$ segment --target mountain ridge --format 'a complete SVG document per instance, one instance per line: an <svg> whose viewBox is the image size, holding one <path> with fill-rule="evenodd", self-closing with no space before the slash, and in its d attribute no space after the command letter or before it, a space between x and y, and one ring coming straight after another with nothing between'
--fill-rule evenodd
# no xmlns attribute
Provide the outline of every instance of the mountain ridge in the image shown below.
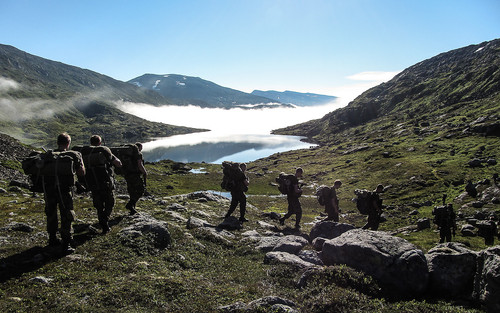
<svg viewBox="0 0 500 313"><path fill-rule="evenodd" d="M259 108L271 106L277 106L276 101L271 99L246 93L241 91L221 86L213 82L198 77L176 74L145 74L128 81L131 84L142 87L145 89L153 90L165 97L167 97L177 104L184 105L194 105L202 107L221 108L230 108L239 107L245 105L257 105Z"/></svg>
<svg viewBox="0 0 500 313"><path fill-rule="evenodd" d="M53 138L63 131L68 131L75 141L86 142L92 133L106 135L108 142L118 144L133 141L142 141L155 137L163 137L205 130L151 122L121 111L115 106L117 101L144 103L155 105L172 103L154 91L146 90L92 71L35 56L11 46L0 45L0 64L1 78L4 83L0 87L0 131L26 143L38 146L44 145L50 147L54 146Z"/></svg>

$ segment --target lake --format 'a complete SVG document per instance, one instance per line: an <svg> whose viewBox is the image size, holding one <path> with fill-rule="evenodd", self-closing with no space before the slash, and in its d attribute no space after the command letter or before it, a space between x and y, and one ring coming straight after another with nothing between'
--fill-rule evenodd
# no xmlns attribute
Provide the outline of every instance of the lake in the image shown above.
<svg viewBox="0 0 500 313"><path fill-rule="evenodd" d="M252 109L233 109L203 108L192 106L168 106L156 107L148 105L131 103L119 103L118 105L121 110L151 121L160 122L168 124L198 128L209 129L211 131L161 138L157 138L152 141L143 143L143 154L146 161L156 161L168 159L180 162L203 162L219 164L225 160L237 162L248 162L271 155L275 153L299 149L309 148L312 144L301 141L304 137L273 135L269 134L272 130L323 117L327 113L343 106L340 100L327 105L308 107L280 108Z"/></svg>

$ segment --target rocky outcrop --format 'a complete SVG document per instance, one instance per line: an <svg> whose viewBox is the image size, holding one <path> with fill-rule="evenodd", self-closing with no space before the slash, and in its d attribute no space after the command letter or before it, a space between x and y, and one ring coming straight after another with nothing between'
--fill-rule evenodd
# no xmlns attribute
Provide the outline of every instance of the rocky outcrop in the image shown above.
<svg viewBox="0 0 500 313"><path fill-rule="evenodd" d="M428 275L427 262L423 252L407 241L401 238L392 236L384 232L369 231L358 229L348 231L336 238L329 240L324 243L321 257L325 265L344 264L374 277L387 292L400 296L407 297L415 297L424 293L426 289L428 281Z"/></svg>
<svg viewBox="0 0 500 313"><path fill-rule="evenodd" d="M322 221L315 224L312 228L309 236L311 241L318 237L326 238L328 239L332 239L339 236L347 231L355 228L355 226L349 224L339 223L332 221Z"/></svg>
<svg viewBox="0 0 500 313"><path fill-rule="evenodd" d="M477 259L477 265L474 283L473 298L477 301L481 303L487 308L488 312L500 312L500 246L496 246L480 252Z"/></svg>
<svg viewBox="0 0 500 313"><path fill-rule="evenodd" d="M429 283L428 292L434 296L449 298L455 298L459 296L470 298L476 267L476 263L477 253L466 248L463 244L453 242L449 242L438 245L429 251L425 256L426 257L429 271Z"/></svg>

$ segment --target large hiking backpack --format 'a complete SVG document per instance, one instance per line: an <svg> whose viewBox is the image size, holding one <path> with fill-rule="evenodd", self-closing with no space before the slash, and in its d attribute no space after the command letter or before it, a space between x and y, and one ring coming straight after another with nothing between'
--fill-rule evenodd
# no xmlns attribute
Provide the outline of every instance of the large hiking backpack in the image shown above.
<svg viewBox="0 0 500 313"><path fill-rule="evenodd" d="M221 188L228 191L232 191L236 186L238 181L244 180L244 174L240 168L240 164L236 162L226 161L222 162L223 174L223 178L221 184ZM245 188L244 188L243 192L246 191Z"/></svg>
<svg viewBox="0 0 500 313"><path fill-rule="evenodd" d="M84 177L78 177L79 182L85 186L91 189L113 188L114 186L112 177L113 173L111 166L106 156L106 148L101 146L74 146L73 150L80 152L86 169L86 173Z"/></svg>
<svg viewBox="0 0 500 313"><path fill-rule="evenodd" d="M320 185L316 190L316 196L319 204L323 206L332 198L332 189L329 187L325 185Z"/></svg>
<svg viewBox="0 0 500 313"><path fill-rule="evenodd" d="M295 175L291 174L286 174L282 172L276 179L276 181L278 184L278 190L283 194L287 194L285 195L291 194L293 190L293 186L292 186Z"/></svg>
<svg viewBox="0 0 500 313"><path fill-rule="evenodd" d="M134 144L128 144L117 147L111 147L110 149L113 154L122 162L122 168L115 168L115 173L123 176L130 173L140 173L139 168L137 162L140 157L140 153L137 146Z"/></svg>
<svg viewBox="0 0 500 313"><path fill-rule="evenodd" d="M437 206L433 208L432 214L434 215L433 222L440 227L444 227L450 224L452 218L450 215L451 212L448 210L446 205L442 205L444 206Z"/></svg>
<svg viewBox="0 0 500 313"><path fill-rule="evenodd" d="M373 208L372 209L373 204L373 192L366 189L356 189L354 192L357 197L356 200L355 198L357 208L360 213L364 215L368 215Z"/></svg>
<svg viewBox="0 0 500 313"><path fill-rule="evenodd" d="M57 152L50 150L44 153L40 152L33 152L26 158L22 162L22 166L24 173L28 175L32 183L31 191L38 192L43 192L43 186L44 176L56 182L60 185L69 186L73 186L75 182L74 178L75 172L73 164L73 158L70 154L71 152L67 151Z"/></svg>

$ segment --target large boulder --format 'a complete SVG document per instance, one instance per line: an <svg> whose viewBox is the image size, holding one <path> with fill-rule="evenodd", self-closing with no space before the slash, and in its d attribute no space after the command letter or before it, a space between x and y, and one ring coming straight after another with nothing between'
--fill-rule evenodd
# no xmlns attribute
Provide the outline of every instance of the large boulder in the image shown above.
<svg viewBox="0 0 500 313"><path fill-rule="evenodd" d="M349 224L339 223L332 221L322 221L315 224L312 228L309 236L311 241L318 237L329 238L327 239L332 239L339 236L347 231L355 228L355 226Z"/></svg>
<svg viewBox="0 0 500 313"><path fill-rule="evenodd" d="M458 296L467 297L471 296L472 289L476 267L476 263L477 253L466 248L463 244L452 242L440 244L428 251L426 256L429 272L429 285L428 290L430 294L450 298L454 298Z"/></svg>
<svg viewBox="0 0 500 313"><path fill-rule="evenodd" d="M325 265L344 264L374 277L383 289L390 294L397 297L416 297L422 294L426 289L429 277L426 259L422 251L412 244L402 238L396 237L384 232L354 229L324 243L321 257Z"/></svg>
<svg viewBox="0 0 500 313"><path fill-rule="evenodd" d="M497 246L481 251L478 256L477 261L476 274L474 282L473 298L486 306L488 312L500 312L500 246Z"/></svg>

